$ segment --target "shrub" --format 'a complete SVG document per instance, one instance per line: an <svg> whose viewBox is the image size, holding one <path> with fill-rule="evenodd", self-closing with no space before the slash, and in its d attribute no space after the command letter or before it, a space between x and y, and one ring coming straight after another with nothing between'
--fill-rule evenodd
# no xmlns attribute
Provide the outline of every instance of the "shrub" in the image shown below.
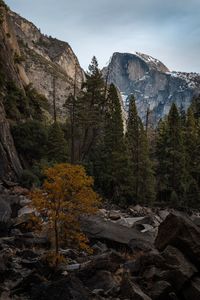
<svg viewBox="0 0 200 300"><path fill-rule="evenodd" d="M24 123L20 123L14 126L13 125L12 132L13 136L16 147L19 153L23 156L31 163L35 160L39 160L45 157L47 140L47 130L45 126L40 122L35 120L30 120Z"/></svg>
<svg viewBox="0 0 200 300"><path fill-rule="evenodd" d="M23 171L20 177L19 182L23 187L28 188L32 188L33 186L38 187L40 185L40 181L38 177L29 170L23 170Z"/></svg>

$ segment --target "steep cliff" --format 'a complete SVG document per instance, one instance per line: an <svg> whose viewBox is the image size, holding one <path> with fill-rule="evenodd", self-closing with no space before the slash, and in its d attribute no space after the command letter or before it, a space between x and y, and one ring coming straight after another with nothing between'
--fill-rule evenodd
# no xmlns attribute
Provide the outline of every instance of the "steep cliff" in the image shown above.
<svg viewBox="0 0 200 300"><path fill-rule="evenodd" d="M125 103L127 103L130 95L134 94L136 98L136 101L139 113L143 120L145 120L147 109L150 108L151 112L151 120L153 124L156 124L160 118L167 114L173 102L174 102L180 107L187 109L191 102L192 98L200 93L200 75L195 73L170 72L168 68L160 61L150 56L139 53L134 54L124 53L114 53L108 67L103 69L103 72L106 78L107 73L109 83L113 82L118 87L122 94Z"/></svg>
<svg viewBox="0 0 200 300"><path fill-rule="evenodd" d="M77 58L68 43L60 41L54 38L43 35L35 25L13 12L9 12L14 27L22 56L22 60L21 64L24 66L29 82L33 84L37 91L45 95L49 102L51 107L53 102L54 77L55 79L55 84L56 104L57 112L61 117L65 116L65 110L63 106L68 96L73 91L75 76L76 78L76 86L79 90L84 78L84 73L80 66Z"/></svg>
<svg viewBox="0 0 200 300"><path fill-rule="evenodd" d="M12 119L10 112L14 106L14 100L9 95L9 89L10 83L18 92L18 101L23 109L23 101L27 96L26 92L28 84L32 84L38 93L45 95L50 105L50 114L53 114L53 94L55 95L57 115L64 121L67 115L63 106L68 96L74 89L74 83L76 83L76 88L78 93L84 79L84 73L80 66L77 58L68 44L53 38L43 35L34 25L8 9L2 0L0 0L0 179L7 179L14 180L18 178L22 171L22 169L18 155L16 151L10 129L10 122L16 123L18 119ZM21 117L21 121L25 121L26 116Z"/></svg>
<svg viewBox="0 0 200 300"><path fill-rule="evenodd" d="M10 128L9 123L6 118L3 102L4 97L6 93L6 81L13 81L19 88L24 89L19 75L19 70L14 62L14 57L13 52L20 53L17 44L13 30L12 25L8 16L5 8L1 6L0 9L1 11L2 21L0 25L0 83L0 179L14 179L18 177L21 172L22 168L15 148L12 136L10 132Z"/></svg>

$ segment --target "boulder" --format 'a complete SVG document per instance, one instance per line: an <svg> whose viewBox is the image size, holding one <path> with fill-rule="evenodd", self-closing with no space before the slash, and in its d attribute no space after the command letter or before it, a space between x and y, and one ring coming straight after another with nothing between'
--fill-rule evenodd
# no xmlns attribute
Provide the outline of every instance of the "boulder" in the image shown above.
<svg viewBox="0 0 200 300"><path fill-rule="evenodd" d="M114 220L114 221L117 220L121 219L121 216L119 211L117 211L111 210L108 215L109 219Z"/></svg>
<svg viewBox="0 0 200 300"><path fill-rule="evenodd" d="M145 245L145 249L149 249L153 247L154 236L150 232L141 233L137 231L137 230L133 228L129 228L116 223L109 220L104 219L99 216L90 216L92 217L83 218L81 222L81 227L84 232L89 238L118 243L122 245L125 245L130 248L135 248L138 244L139 249Z"/></svg>
<svg viewBox="0 0 200 300"><path fill-rule="evenodd" d="M19 210L18 213L18 218L20 218L24 216L25 215L29 215L29 217L35 212L35 208L34 210L33 208L28 206L25 206Z"/></svg>
<svg viewBox="0 0 200 300"><path fill-rule="evenodd" d="M100 242L100 241L96 241L98 242L96 243L92 246L92 248L94 251L94 253L103 253L107 251L108 250L108 246L107 248L106 244Z"/></svg>
<svg viewBox="0 0 200 300"><path fill-rule="evenodd" d="M25 246L29 248L31 248L35 246L47 248L49 248L50 244L50 242L47 237L43 236L40 236L35 234L31 232L29 233L20 235L15 237L15 242L16 246L20 247L24 247Z"/></svg>
<svg viewBox="0 0 200 300"><path fill-rule="evenodd" d="M168 245L172 245L178 249L192 262L200 267L200 228L195 225L190 219L183 215L180 214L170 213L164 221L159 227L158 234L156 238L155 243L156 248L160 250L164 250Z"/></svg>
<svg viewBox="0 0 200 300"><path fill-rule="evenodd" d="M9 219L10 220L12 212L9 202L8 202L5 200L1 198L0 199L0 223L8 223Z"/></svg>
<svg viewBox="0 0 200 300"><path fill-rule="evenodd" d="M8 234L8 231L10 224L12 212L10 204L4 200L5 199L0 198L0 237L9 235Z"/></svg>
<svg viewBox="0 0 200 300"><path fill-rule="evenodd" d="M169 211L167 210L160 210L158 213L159 217L164 221L169 214Z"/></svg>
<svg viewBox="0 0 200 300"><path fill-rule="evenodd" d="M172 290L172 288L170 284L166 281L158 281L154 283L151 293L151 296L153 300L169 300L173 298L170 298L170 293Z"/></svg>
<svg viewBox="0 0 200 300"><path fill-rule="evenodd" d="M124 276L124 277L121 283L121 295L122 299L139 300L151 300L151 298L143 292L139 286L140 285L138 285L132 281L131 280L128 276Z"/></svg>
<svg viewBox="0 0 200 300"><path fill-rule="evenodd" d="M104 291L104 293L105 293L111 290L116 289L118 285L111 272L104 270L99 270L101 271L97 271L92 277L88 278L84 283L92 292L94 289L99 290L99 289Z"/></svg>
<svg viewBox="0 0 200 300"><path fill-rule="evenodd" d="M41 284L37 284L32 288L31 295L31 299L34 300L39 300L37 299L44 300L91 300L94 298L93 297L89 291L85 288L80 280L74 276L69 276L67 277L56 281L50 282L45 282Z"/></svg>
<svg viewBox="0 0 200 300"><path fill-rule="evenodd" d="M81 269L79 274L84 281L84 278L87 278L94 275L97 270L105 270L109 271L113 273L114 272L119 268L121 264L124 264L125 260L123 257L116 252L112 251L109 251L111 252L99 255L98 255L94 257L89 261L81 265Z"/></svg>
<svg viewBox="0 0 200 300"><path fill-rule="evenodd" d="M200 278L198 277L197 277L193 279L190 283L182 292L184 299L185 300L192 300L190 299L196 300L200 299Z"/></svg>
<svg viewBox="0 0 200 300"><path fill-rule="evenodd" d="M168 280L174 287L176 291L177 291L181 290L184 284L191 279L194 274L198 272L198 271L194 265L188 261L182 253L177 249L171 246L167 246L167 247L162 254L162 256L165 260L165 264L166 264L165 268L168 269L167 273L164 275L167 276Z"/></svg>

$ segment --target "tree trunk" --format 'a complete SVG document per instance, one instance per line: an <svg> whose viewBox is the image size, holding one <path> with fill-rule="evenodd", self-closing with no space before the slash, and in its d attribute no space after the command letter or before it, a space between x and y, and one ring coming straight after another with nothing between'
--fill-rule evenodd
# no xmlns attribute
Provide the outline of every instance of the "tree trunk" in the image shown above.
<svg viewBox="0 0 200 300"><path fill-rule="evenodd" d="M55 220L54 224L55 238L55 252L56 256L58 256L59 250L59 242L58 233L58 229L57 220Z"/></svg>

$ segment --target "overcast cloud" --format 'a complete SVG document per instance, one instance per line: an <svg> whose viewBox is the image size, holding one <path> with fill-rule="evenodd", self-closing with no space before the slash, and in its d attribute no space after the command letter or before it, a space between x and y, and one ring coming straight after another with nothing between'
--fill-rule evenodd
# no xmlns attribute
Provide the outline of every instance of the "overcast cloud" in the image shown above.
<svg viewBox="0 0 200 300"><path fill-rule="evenodd" d="M136 51L148 54L159 59L167 65L171 70L200 72L200 0L90 0L8 0L6 1L10 8L31 21L45 33L67 42L71 45L83 68L87 68L92 56L96 55L101 67L105 66L113 52L128 52L133 53Z"/></svg>

